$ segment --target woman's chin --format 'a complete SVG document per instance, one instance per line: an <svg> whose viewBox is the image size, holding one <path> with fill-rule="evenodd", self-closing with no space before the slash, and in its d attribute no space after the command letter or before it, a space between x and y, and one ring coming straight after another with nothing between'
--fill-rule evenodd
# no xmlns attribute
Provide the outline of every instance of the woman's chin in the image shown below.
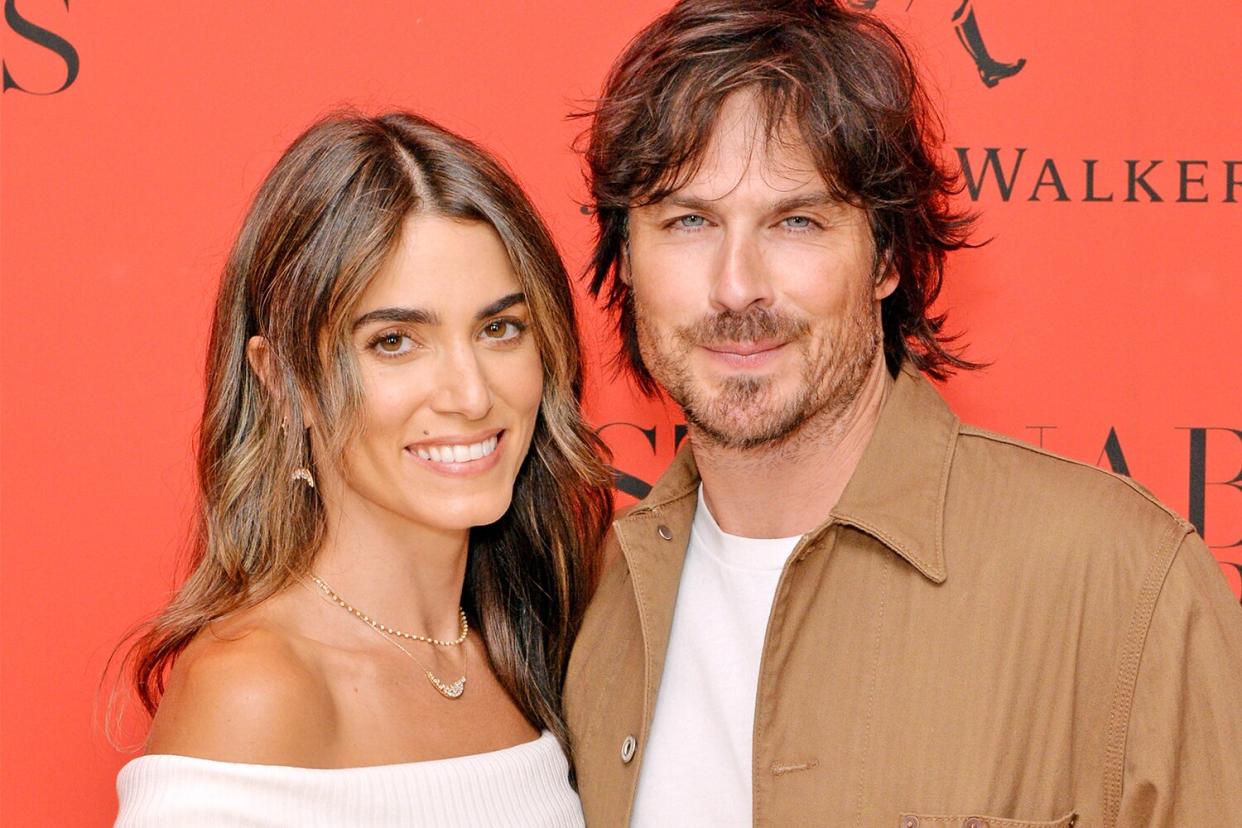
<svg viewBox="0 0 1242 828"><path fill-rule="evenodd" d="M500 497L480 497L456 499L452 502L428 503L424 501L409 516L412 521L443 531L468 531L474 528L492 524L500 520L508 511L511 501L511 496Z"/></svg>

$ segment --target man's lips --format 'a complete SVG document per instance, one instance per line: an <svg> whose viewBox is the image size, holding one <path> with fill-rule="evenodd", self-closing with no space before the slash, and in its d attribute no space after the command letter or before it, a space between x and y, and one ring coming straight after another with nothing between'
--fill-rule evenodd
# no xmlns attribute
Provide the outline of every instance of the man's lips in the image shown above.
<svg viewBox="0 0 1242 828"><path fill-rule="evenodd" d="M787 342L779 340L762 340L751 342L736 342L704 344L704 348L715 353L723 355L732 355L746 357L776 350L784 346Z"/></svg>
<svg viewBox="0 0 1242 828"><path fill-rule="evenodd" d="M737 342L704 344L700 346L711 356L714 362L733 368L753 369L763 366L777 357L788 343L781 340L762 340L750 342Z"/></svg>

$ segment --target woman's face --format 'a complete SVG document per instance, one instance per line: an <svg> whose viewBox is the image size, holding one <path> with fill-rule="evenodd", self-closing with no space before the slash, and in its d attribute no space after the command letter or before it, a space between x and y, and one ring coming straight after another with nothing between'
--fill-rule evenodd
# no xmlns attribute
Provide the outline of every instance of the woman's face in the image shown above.
<svg viewBox="0 0 1242 828"><path fill-rule="evenodd" d="M353 316L351 337L364 391L361 433L346 448L341 492L347 501L438 529L462 529L494 522L508 510L516 477L528 450L542 394L543 370L530 325L530 312L502 242L489 224L416 214L406 220L398 248L361 297Z"/></svg>

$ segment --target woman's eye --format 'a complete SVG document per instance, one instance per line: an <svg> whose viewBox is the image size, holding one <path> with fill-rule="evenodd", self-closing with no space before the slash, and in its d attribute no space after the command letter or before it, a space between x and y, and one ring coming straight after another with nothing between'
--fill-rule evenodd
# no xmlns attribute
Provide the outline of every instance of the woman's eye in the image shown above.
<svg viewBox="0 0 1242 828"><path fill-rule="evenodd" d="M676 220L678 225L685 228L696 228L704 226L706 222L705 217L693 214L680 217Z"/></svg>
<svg viewBox="0 0 1242 828"><path fill-rule="evenodd" d="M393 332L381 335L373 342L372 347L383 356L396 356L401 355L409 351L413 344L411 338L403 334Z"/></svg>
<svg viewBox="0 0 1242 828"><path fill-rule="evenodd" d="M519 338L526 327L513 320L498 319L487 323L483 328L481 333L484 338L494 341L510 341Z"/></svg>

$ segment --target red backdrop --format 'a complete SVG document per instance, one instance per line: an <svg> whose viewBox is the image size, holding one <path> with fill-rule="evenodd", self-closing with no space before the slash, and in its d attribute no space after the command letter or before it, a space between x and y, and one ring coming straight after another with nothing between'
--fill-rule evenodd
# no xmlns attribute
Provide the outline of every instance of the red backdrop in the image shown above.
<svg viewBox="0 0 1242 828"><path fill-rule="evenodd" d="M103 825L114 815L113 775L126 758L106 745L93 719L103 661L126 627L167 600L192 509L191 444L200 402L209 307L222 261L249 198L284 146L313 119L339 106L415 109L483 143L506 160L543 210L574 272L581 272L592 233L577 205L584 191L570 143L581 126L565 116L597 91L612 57L667 3L493 2L471 6L428 2L101 3L6 0L0 47L6 77L0 103L0 528L0 735L4 824ZM949 154L969 166L987 246L956 258L941 302L988 371L951 380L945 392L963 417L1079 459L1127 471L1202 528L1236 594L1242 591L1242 387L1239 376L1237 231L1242 225L1242 97L1235 65L1242 12L1233 0L1168 3L973 0L978 31L991 57L1028 63L990 89L977 72L978 44L951 18L960 0L880 0L876 10L911 35L945 112ZM673 454L677 417L611 380L602 366L609 327L584 295L582 319L593 365L587 411L611 444L631 493L652 482Z"/></svg>

